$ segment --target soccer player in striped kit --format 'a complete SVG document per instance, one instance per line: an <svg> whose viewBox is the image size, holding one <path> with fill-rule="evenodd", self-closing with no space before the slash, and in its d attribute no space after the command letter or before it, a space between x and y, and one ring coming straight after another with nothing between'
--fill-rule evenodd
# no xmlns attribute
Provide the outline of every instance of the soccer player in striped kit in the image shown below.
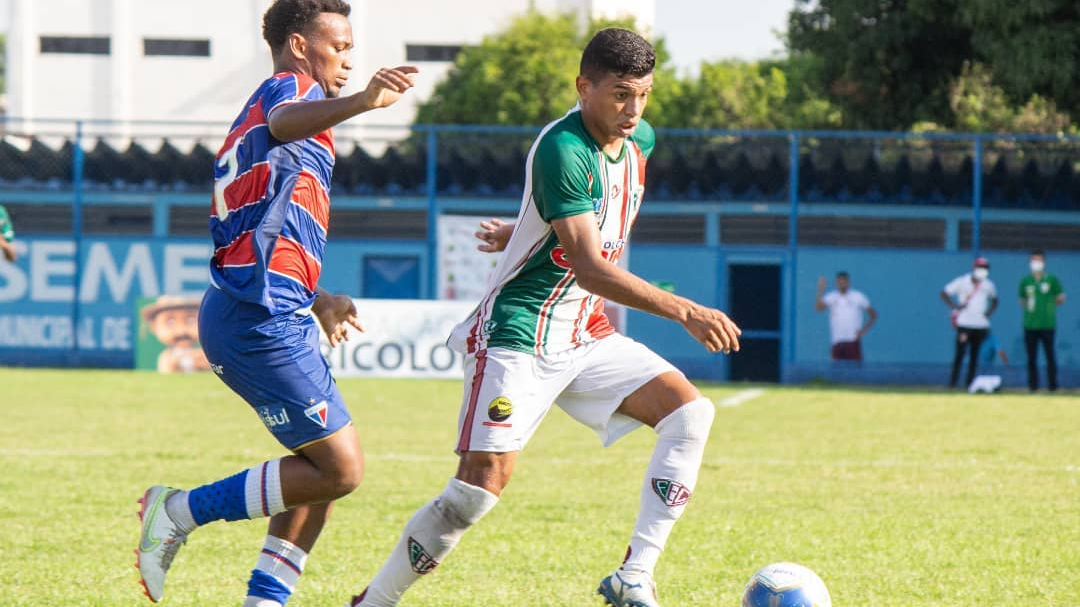
<svg viewBox="0 0 1080 607"><path fill-rule="evenodd" d="M495 506L511 475L517 456L554 403L595 432L606 446L643 423L655 429L658 437L641 489L639 514L622 564L601 581L598 592L615 607L658 607L652 571L675 523L692 495L715 408L678 370L643 345L615 332L604 313L604 299L677 321L712 352L738 351L740 329L723 313L660 289L616 266L643 198L646 160L654 147L654 130L641 118L652 86L655 53L639 35L624 29L607 29L597 33L584 50L576 83L580 105L543 129L528 155L522 207L514 224L481 226L482 250L505 250L488 283L488 293L471 315L453 331L449 344L466 353L464 394L456 450L460 457L458 471L439 495L413 515L391 555L365 591L351 600L351 607L387 607L395 605L411 583L438 566L466 531Z"/></svg>
<svg viewBox="0 0 1080 607"><path fill-rule="evenodd" d="M394 103L412 86L417 68L380 69L361 92L339 97L352 68L348 55L353 46L348 4L341 0L276 0L263 17L263 33L274 59L274 75L263 82L244 105L217 156L210 228L215 248L211 264L211 281L200 308L200 340L215 373L250 405L275 438L292 453L188 491L152 485L140 500L142 531L136 561L147 596L154 602L162 599L166 574L177 552L195 528L216 521L270 517L268 534L250 579L244 607L281 607L289 598L334 501L354 490L363 476L363 458L356 431L319 348L319 322L333 346L346 338L346 324L360 328L351 298L327 293L318 287L329 216L329 186L335 158L331 128L349 117Z"/></svg>

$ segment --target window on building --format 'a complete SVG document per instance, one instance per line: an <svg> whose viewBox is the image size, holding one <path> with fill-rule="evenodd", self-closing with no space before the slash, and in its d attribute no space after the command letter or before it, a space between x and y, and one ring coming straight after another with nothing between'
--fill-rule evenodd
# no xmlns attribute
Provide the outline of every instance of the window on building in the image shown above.
<svg viewBox="0 0 1080 607"><path fill-rule="evenodd" d="M177 56L210 57L210 39L170 39L144 38L144 56Z"/></svg>
<svg viewBox="0 0 1080 607"><path fill-rule="evenodd" d="M110 38L106 36L40 36L40 53L45 54L81 54L104 55L110 54Z"/></svg>
<svg viewBox="0 0 1080 607"><path fill-rule="evenodd" d="M438 45L406 44L406 61L427 62L453 62L462 49L462 45Z"/></svg>

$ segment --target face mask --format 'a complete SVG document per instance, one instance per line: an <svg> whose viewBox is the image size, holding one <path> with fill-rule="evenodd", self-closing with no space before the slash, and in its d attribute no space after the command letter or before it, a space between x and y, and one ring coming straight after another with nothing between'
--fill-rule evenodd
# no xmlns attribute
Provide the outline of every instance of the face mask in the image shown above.
<svg viewBox="0 0 1080 607"><path fill-rule="evenodd" d="M972 274L975 279L979 280L983 280L987 278L989 274L989 270L987 268L979 267L973 270Z"/></svg>
<svg viewBox="0 0 1080 607"><path fill-rule="evenodd" d="M1045 262L1041 260L1031 260L1030 263L1030 270L1035 273L1042 272L1045 267Z"/></svg>

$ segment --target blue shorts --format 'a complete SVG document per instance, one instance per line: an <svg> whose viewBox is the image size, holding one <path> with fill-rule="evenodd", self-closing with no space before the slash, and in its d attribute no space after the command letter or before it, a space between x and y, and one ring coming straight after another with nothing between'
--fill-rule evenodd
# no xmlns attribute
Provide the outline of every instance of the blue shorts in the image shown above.
<svg viewBox="0 0 1080 607"><path fill-rule="evenodd" d="M200 342L215 373L234 391L247 401L277 440L287 448L294 451L327 437L349 424L351 420L327 363L319 351L320 332L313 315L296 313L270 314L264 307L236 299L211 285L204 296L199 313L199 330Z"/></svg>

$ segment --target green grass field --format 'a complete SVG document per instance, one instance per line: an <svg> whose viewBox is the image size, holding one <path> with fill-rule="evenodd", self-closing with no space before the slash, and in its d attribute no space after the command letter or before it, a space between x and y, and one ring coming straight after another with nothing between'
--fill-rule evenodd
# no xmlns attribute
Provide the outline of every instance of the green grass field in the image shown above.
<svg viewBox="0 0 1080 607"><path fill-rule="evenodd" d="M719 407L698 488L656 571L665 607L736 607L745 581L756 568L772 561L793 560L814 568L829 585L836 606L1078 606L1080 598L1080 397L1015 394L969 396L959 393L765 387L764 395L735 407ZM136 500L147 485L160 482L186 487L211 481L283 453L250 410L212 375L160 376L149 372L0 369L5 415L0 430L0 592L3 606L146 606L133 564L138 533ZM637 507L639 486L654 437L640 430L605 451L592 434L555 409L526 450L500 505L470 532L446 562L407 594L403 607L601 606L594 587L621 559ZM408 516L442 488L455 466L452 451L461 384L441 381L343 380L341 386L366 444L367 473L359 491L340 502L289 605L339 607L380 567ZM209 525L194 534L173 565L165 606L238 606L265 531L264 521ZM714 385L704 389L716 403L747 387L740 385Z"/></svg>

